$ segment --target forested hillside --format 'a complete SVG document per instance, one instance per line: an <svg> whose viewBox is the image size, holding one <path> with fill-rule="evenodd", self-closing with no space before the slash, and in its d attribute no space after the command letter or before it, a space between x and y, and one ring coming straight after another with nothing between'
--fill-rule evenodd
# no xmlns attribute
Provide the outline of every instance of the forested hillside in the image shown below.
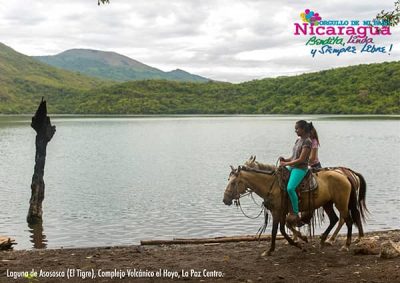
<svg viewBox="0 0 400 283"><path fill-rule="evenodd" d="M212 82L200 84L159 81L146 81L130 82L92 90L79 98L79 102L73 110L79 113L123 113L146 114L217 114L298 114L302 113L315 114L400 114L400 62L386 63L354 66L289 77L283 77L259 80L238 84L220 83Z"/></svg>
<svg viewBox="0 0 400 283"><path fill-rule="evenodd" d="M41 96L45 96L53 105L57 105L57 111L62 111L64 105L67 105L70 98L93 88L108 84L106 82L70 72L61 70L36 61L30 57L17 52L3 44L0 43L0 113L30 113L36 109Z"/></svg>
<svg viewBox="0 0 400 283"><path fill-rule="evenodd" d="M133 81L122 83L103 81L51 67L19 53L0 43L0 113L34 113L42 95L47 99L49 111L53 113L110 114L302 114L400 114L400 62L390 62L375 64L353 66L294 76L263 79L237 84L216 82L196 83L156 80Z"/></svg>

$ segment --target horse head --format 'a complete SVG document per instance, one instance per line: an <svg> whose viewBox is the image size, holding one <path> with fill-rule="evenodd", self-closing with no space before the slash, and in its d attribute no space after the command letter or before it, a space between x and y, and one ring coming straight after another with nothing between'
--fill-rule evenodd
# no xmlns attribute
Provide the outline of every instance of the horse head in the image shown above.
<svg viewBox="0 0 400 283"><path fill-rule="evenodd" d="M249 159L244 163L245 165L246 166L250 168L254 168L258 169L258 162L256 160L256 156L251 155Z"/></svg>
<svg viewBox="0 0 400 283"><path fill-rule="evenodd" d="M247 186L245 182L241 176L241 171L242 167L240 165L236 170L232 165L231 167L231 171L228 178L228 184L225 190L224 195L223 201L225 205L231 205L233 201L234 200L238 200L242 194L246 192Z"/></svg>
<svg viewBox="0 0 400 283"><path fill-rule="evenodd" d="M258 161L256 161L256 156L254 156L252 155L244 164L247 168L263 170L264 171L273 172L277 169L276 166L262 163Z"/></svg>

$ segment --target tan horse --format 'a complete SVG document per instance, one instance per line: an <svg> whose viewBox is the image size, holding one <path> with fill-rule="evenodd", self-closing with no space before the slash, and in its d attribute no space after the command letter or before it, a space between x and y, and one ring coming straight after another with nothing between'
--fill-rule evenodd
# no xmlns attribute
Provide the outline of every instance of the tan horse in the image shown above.
<svg viewBox="0 0 400 283"><path fill-rule="evenodd" d="M224 194L223 202L227 205L231 205L234 199L239 199L241 195L245 193L248 188L264 199L266 206L271 212L273 220L271 245L268 254L270 255L275 249L275 243L277 231L279 226L281 233L290 244L301 248L300 244L292 240L287 234L285 230L286 215L288 211L287 198L284 198L273 170L262 173L254 171L254 169L239 166L237 170L233 168L229 176L229 181ZM347 238L345 247L347 250L351 243L351 237L353 220L352 215L355 221L361 223L360 215L356 213L354 207L350 209L351 216L349 212L349 206L350 198L357 199L355 192L347 180L347 178L338 172L330 171L325 171L318 174L318 181L319 187L317 196L309 204L307 196L304 198L299 207L301 211L306 211L310 205L314 210L320 207L329 208L332 202L340 213L340 217L344 219L348 229ZM325 242L327 236L335 224L328 227L321 237L321 243ZM365 207L365 200L359 198L359 207ZM363 217L364 213L361 213L361 217ZM361 195L365 196L365 192Z"/></svg>
<svg viewBox="0 0 400 283"><path fill-rule="evenodd" d="M350 182L358 195L360 191L364 193L363 199L365 199L366 183L364 177L360 174L348 168L346 173L351 174L356 183ZM271 165L261 163L256 160L256 156L252 156L245 162L245 166L256 169L263 170L272 171L276 170L276 167ZM324 207L324 211L325 210L330 220L330 225L334 226L337 222L338 218L333 208L333 204L332 202ZM340 230L346 221L342 218L340 218L339 224L334 232L330 238L325 242L326 244L333 245ZM360 218L365 219L364 213L368 211L365 205L365 200L362 204L362 207L358 208L357 200L354 200L354 203L349 203L349 209L351 205L356 206L360 211L362 217ZM357 227L359 232L357 241L360 241L364 235L362 223L356 222ZM304 221L308 222L311 220L312 214L309 216L307 212L302 214L302 219L307 219ZM344 174L343 169L339 167L332 169L341 174ZM299 238L304 239L299 232L291 230L294 232L295 237L299 236Z"/></svg>

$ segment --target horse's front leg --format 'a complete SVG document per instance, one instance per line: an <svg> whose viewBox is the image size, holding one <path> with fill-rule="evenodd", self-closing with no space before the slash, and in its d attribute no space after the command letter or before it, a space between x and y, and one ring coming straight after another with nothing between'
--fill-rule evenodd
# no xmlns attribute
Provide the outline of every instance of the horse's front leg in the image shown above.
<svg viewBox="0 0 400 283"><path fill-rule="evenodd" d="M281 233L288 242L289 244L297 247L301 249L302 249L302 246L297 242L296 242L291 238L289 236L286 232L285 229L286 221L284 217L282 217L280 221L280 231ZM289 229L291 228L288 225ZM300 235L302 234L299 231ZM292 228L293 230L293 227Z"/></svg>
<svg viewBox="0 0 400 283"><path fill-rule="evenodd" d="M262 256L266 255L270 256L274 252L275 248L276 237L278 229L279 222L277 217L273 217L272 232L271 238L271 242L270 249L266 252L263 253Z"/></svg>

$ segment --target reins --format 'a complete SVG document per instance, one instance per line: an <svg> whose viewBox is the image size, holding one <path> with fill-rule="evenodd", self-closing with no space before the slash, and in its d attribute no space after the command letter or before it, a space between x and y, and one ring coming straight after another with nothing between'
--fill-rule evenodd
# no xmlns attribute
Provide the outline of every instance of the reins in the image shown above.
<svg viewBox="0 0 400 283"><path fill-rule="evenodd" d="M252 193L254 193L250 190L244 194L239 196L240 197L236 200L235 201L235 205L239 207L241 211L244 216L250 219L256 219L260 216L264 209L264 207L265 206L261 205L261 210L258 214L257 216L253 217L247 215L244 211L242 207L240 202L240 198L250 195L253 201L256 205L258 205L255 200ZM235 187L235 188L237 192L237 183Z"/></svg>
<svg viewBox="0 0 400 283"><path fill-rule="evenodd" d="M236 204L240 209L243 215L248 218L251 219L256 219L261 215L264 210L265 209L263 205L260 206L262 206L260 211L257 216L253 217L247 215L242 208L239 198L236 202Z"/></svg>
<svg viewBox="0 0 400 283"><path fill-rule="evenodd" d="M264 201L261 205L256 202L253 196L253 191L249 189L248 190L245 194L239 196L239 197L236 201L235 199L235 204L239 207L241 211L244 216L250 219L257 219L265 210L265 206ZM240 202L240 198L250 195L253 201L257 206L261 206L261 209L257 216L253 217L247 215L243 210ZM241 167L239 166L240 170L251 172L254 172L269 175L275 175L276 171L269 171L261 170L253 168ZM276 178L274 178L274 180L271 185L269 189L269 194L270 194L274 184L275 184ZM266 225L266 223L260 228L258 234L261 230L265 231ZM268 218L267 213L265 213L266 220ZM235 190L237 191L237 184L236 182ZM261 231L260 235L260 237L262 233Z"/></svg>

